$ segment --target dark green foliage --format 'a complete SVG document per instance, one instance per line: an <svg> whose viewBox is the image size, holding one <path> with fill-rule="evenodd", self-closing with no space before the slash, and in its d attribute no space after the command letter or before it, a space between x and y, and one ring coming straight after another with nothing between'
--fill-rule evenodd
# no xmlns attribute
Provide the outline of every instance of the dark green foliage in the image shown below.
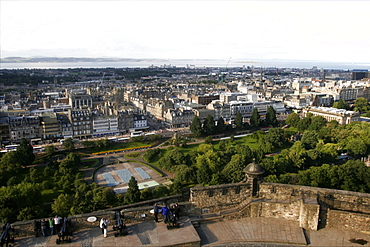
<svg viewBox="0 0 370 247"><path fill-rule="evenodd" d="M354 111L361 112L361 113L364 112L370 111L370 104L368 100L362 97L358 98L357 98L354 105Z"/></svg>
<svg viewBox="0 0 370 247"><path fill-rule="evenodd" d="M22 182L13 186L4 186L0 187L0 220L3 224L7 221L13 222L18 220L18 215L21 211L28 207L27 211L30 217L37 216L33 214L39 211L39 205L41 201L37 201L36 204L34 199L41 198L41 192L42 188L39 184L27 183ZM23 210L22 219L24 219L25 215ZM33 211L34 213L29 213Z"/></svg>
<svg viewBox="0 0 370 247"><path fill-rule="evenodd" d="M287 117L286 122L287 124L293 127L297 127L300 120L300 119L297 113L292 113Z"/></svg>
<svg viewBox="0 0 370 247"><path fill-rule="evenodd" d="M149 200L153 198L153 192L151 188L146 188L140 191L140 200L142 201Z"/></svg>
<svg viewBox="0 0 370 247"><path fill-rule="evenodd" d="M311 118L309 117L305 117L303 118L298 122L297 127L298 131L302 132L306 130L307 130L311 123Z"/></svg>
<svg viewBox="0 0 370 247"><path fill-rule="evenodd" d="M244 174L243 170L247 165L248 163L245 156L241 154L235 154L232 158L230 162L226 165L222 172L223 176L227 179L228 182L233 183L240 182L245 176L245 172Z"/></svg>
<svg viewBox="0 0 370 247"><path fill-rule="evenodd" d="M252 114L250 121L250 125L255 128L260 126L261 125L261 121L259 113L257 108L254 108Z"/></svg>
<svg viewBox="0 0 370 247"><path fill-rule="evenodd" d="M20 144L20 145L17 149L17 151L15 151L19 160L19 164L23 166L31 165L34 161L35 160L35 156L33 153L33 148L25 138L22 138Z"/></svg>
<svg viewBox="0 0 370 247"><path fill-rule="evenodd" d="M334 103L333 106L334 108L341 109L349 110L350 108L350 106L346 104L346 102L342 99L338 100L340 101Z"/></svg>
<svg viewBox="0 0 370 247"><path fill-rule="evenodd" d="M207 136L205 139L204 143L207 144L211 144L212 142L212 137L211 136Z"/></svg>
<svg viewBox="0 0 370 247"><path fill-rule="evenodd" d="M277 147L282 147L285 143L287 139L284 130L280 128L271 128L268 133L266 133L265 137L265 141L271 143L272 146Z"/></svg>
<svg viewBox="0 0 370 247"><path fill-rule="evenodd" d="M266 116L266 121L265 119L266 125L271 126L277 126L278 124L278 123L276 115L276 110L272 107L274 106L270 106L267 111Z"/></svg>
<svg viewBox="0 0 370 247"><path fill-rule="evenodd" d="M226 128L226 126L223 118L221 117L220 117L217 122L215 133L216 131L216 134L221 134L225 132Z"/></svg>
<svg viewBox="0 0 370 247"><path fill-rule="evenodd" d="M153 194L154 198L158 198L167 196L171 193L170 192L167 186L165 185L158 185L160 186L156 186L153 190Z"/></svg>
<svg viewBox="0 0 370 247"><path fill-rule="evenodd" d="M234 122L237 129L242 129L243 127L243 118L240 111L238 111L235 117L235 118Z"/></svg>
<svg viewBox="0 0 370 247"><path fill-rule="evenodd" d="M202 135L202 127L199 117L196 115L195 115L190 126L190 130L193 134L193 135L197 137Z"/></svg>
<svg viewBox="0 0 370 247"><path fill-rule="evenodd" d="M45 151L47 155L51 156L56 152L57 148L56 149L55 145L48 145L45 147Z"/></svg>
<svg viewBox="0 0 370 247"><path fill-rule="evenodd" d="M74 145L73 140L72 138L69 138L65 139L65 140L63 144L63 148L67 151L72 151L74 149Z"/></svg>
<svg viewBox="0 0 370 247"><path fill-rule="evenodd" d="M309 125L308 130L311 130L318 131L323 128L326 124L327 122L325 118L321 116L313 116L311 120L311 124Z"/></svg>
<svg viewBox="0 0 370 247"><path fill-rule="evenodd" d="M197 182L202 185L204 185L208 184L211 180L212 176L212 172L207 163L203 163L198 169L197 174Z"/></svg>
<svg viewBox="0 0 370 247"><path fill-rule="evenodd" d="M215 122L213 116L209 114L204 121L202 128L203 133L208 136L209 135L211 135L215 133Z"/></svg>
<svg viewBox="0 0 370 247"><path fill-rule="evenodd" d="M180 193L182 193L182 185L180 181L176 180L169 186L170 195L182 194Z"/></svg>
<svg viewBox="0 0 370 247"><path fill-rule="evenodd" d="M144 153L142 157L145 161L150 162L152 162L155 158L156 157L161 153L161 149L157 148L153 149L147 149Z"/></svg>
<svg viewBox="0 0 370 247"><path fill-rule="evenodd" d="M305 149L314 149L316 146L318 142L318 135L316 131L314 131L306 130L303 134L302 141L301 139L303 146L304 144Z"/></svg>
<svg viewBox="0 0 370 247"><path fill-rule="evenodd" d="M130 204L141 201L140 200L140 191L138 187L137 181L136 181L135 177L131 177L128 184L128 188L127 191L124 196L124 203L126 204Z"/></svg>

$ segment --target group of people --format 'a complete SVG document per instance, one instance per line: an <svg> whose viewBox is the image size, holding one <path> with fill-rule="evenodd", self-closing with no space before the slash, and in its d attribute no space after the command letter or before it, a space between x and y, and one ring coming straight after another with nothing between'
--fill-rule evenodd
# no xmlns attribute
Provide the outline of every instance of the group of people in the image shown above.
<svg viewBox="0 0 370 247"><path fill-rule="evenodd" d="M45 237L49 235L54 235L54 234L59 232L61 228L62 220L62 218L56 215L54 218L45 218L40 221L36 220L33 221L33 226L35 234L35 237L38 237L40 233L40 231L44 238Z"/></svg>
<svg viewBox="0 0 370 247"><path fill-rule="evenodd" d="M169 207L166 205L165 205L162 207L158 206L157 203L155 203L153 208L155 221L156 223L160 222L158 220L158 214L161 213L163 218L164 223L174 222L180 218L180 208L177 202Z"/></svg>

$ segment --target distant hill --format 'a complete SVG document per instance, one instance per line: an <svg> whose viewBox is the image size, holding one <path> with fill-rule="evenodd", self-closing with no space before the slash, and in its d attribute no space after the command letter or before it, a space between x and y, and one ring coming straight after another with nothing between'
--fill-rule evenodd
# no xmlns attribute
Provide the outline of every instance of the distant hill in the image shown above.
<svg viewBox="0 0 370 247"><path fill-rule="evenodd" d="M81 62L125 62L123 61L130 62L151 61L167 61L164 59L141 59L119 58L94 58L74 57L8 57L0 59L1 63L60 63Z"/></svg>

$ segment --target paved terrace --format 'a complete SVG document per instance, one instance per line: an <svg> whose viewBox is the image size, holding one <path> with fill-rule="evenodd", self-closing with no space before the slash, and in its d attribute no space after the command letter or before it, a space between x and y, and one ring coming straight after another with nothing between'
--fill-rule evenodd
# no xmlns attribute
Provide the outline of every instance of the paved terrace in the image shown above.
<svg viewBox="0 0 370 247"><path fill-rule="evenodd" d="M127 225L128 235L124 236L114 237L114 232L110 226L107 239L103 237L99 228L83 229L73 234L71 243L56 244L57 235L37 238L33 237L18 238L13 245L22 247L33 246L41 247L46 246L61 246L65 247L80 246L85 247L98 246L183 246L194 243L203 246L262 246L266 247L287 246L313 246L317 247L324 246L370 246L370 235L356 232L328 228L317 231L306 231L299 227L297 222L283 220L270 218L247 218L236 220L208 223L202 223L195 228L188 217L183 217L179 220L181 227L179 228L168 230L164 222L156 223L152 221L145 221L138 223ZM358 239L360 243L352 243L354 239Z"/></svg>

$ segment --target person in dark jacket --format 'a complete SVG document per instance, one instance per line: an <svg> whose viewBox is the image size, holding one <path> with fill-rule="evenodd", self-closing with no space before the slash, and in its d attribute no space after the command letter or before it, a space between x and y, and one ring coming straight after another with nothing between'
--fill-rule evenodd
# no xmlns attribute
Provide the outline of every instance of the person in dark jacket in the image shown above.
<svg viewBox="0 0 370 247"><path fill-rule="evenodd" d="M176 220L179 220L180 216L180 207L177 202L176 204L175 202L174 208L174 212Z"/></svg>
<svg viewBox="0 0 370 247"><path fill-rule="evenodd" d="M43 219L41 222L41 230L44 238L45 237L47 236L47 230L49 226L49 221L47 219Z"/></svg>
<svg viewBox="0 0 370 247"><path fill-rule="evenodd" d="M158 203L155 203L153 208L155 220L156 223L160 222L158 220L158 214L161 208L156 204Z"/></svg>
<svg viewBox="0 0 370 247"><path fill-rule="evenodd" d="M166 204L163 208L162 206L162 214L164 222L165 223L167 223L168 218L168 214L169 210Z"/></svg>
<svg viewBox="0 0 370 247"><path fill-rule="evenodd" d="M37 220L34 220L33 223L33 227L36 239L38 237L40 232L41 226L41 222Z"/></svg>

